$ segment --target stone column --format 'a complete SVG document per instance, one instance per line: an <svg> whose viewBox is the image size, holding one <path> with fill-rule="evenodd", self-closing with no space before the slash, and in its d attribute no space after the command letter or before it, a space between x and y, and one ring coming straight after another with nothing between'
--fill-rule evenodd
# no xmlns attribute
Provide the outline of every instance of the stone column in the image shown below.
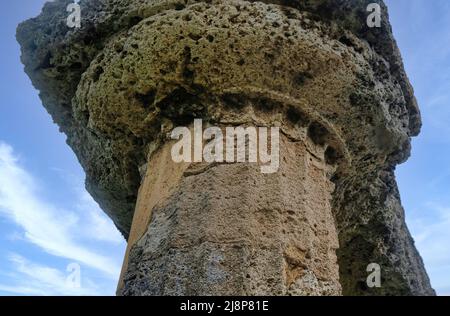
<svg viewBox="0 0 450 316"><path fill-rule="evenodd" d="M166 144L150 157L143 183L139 191L137 204L129 239L123 274L118 293L124 295L247 295L339 295L341 291L336 254L338 243L331 207L331 194L334 186L329 179L331 167L325 163L324 150L311 142L308 138L293 140L282 134L280 142L280 165L277 172L270 174L262 174L258 163L173 163L170 154L172 143Z"/></svg>
<svg viewBox="0 0 450 316"><path fill-rule="evenodd" d="M129 242L119 293L126 295L163 294L341 294L354 295L430 295L434 294L419 254L407 229L394 174L395 167L410 155L411 137L419 135L421 124L420 113L389 24L387 9L382 0L214 0L210 1L194 0L81 0L81 28L70 28L67 24L67 6L72 0L57 0L46 4L41 15L18 26L17 37L22 49L22 61L46 108L67 139L87 174L86 187ZM190 126L195 118L216 126L279 126L282 132L281 165L278 173L262 175L256 164L174 164L168 155L170 146L165 134L175 126ZM367 265L377 263L383 272L381 288L367 288ZM375 2L381 9L381 27L367 25L368 5Z"/></svg>

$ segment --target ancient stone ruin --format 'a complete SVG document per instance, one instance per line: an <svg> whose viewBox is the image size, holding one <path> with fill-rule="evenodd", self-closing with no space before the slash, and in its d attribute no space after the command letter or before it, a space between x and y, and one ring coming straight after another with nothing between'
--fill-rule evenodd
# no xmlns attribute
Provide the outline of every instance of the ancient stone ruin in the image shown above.
<svg viewBox="0 0 450 316"><path fill-rule="evenodd" d="M410 139L418 134L421 126L420 113L389 24L387 8L380 0L275 0L254 1L234 0L81 0L81 27L68 27L67 22L69 0L58 0L46 4L40 15L18 26L17 36L22 48L22 61L46 108L67 138L67 142L75 152L87 175L86 187L129 242L117 294L125 295L434 295L427 274L407 228L394 173L396 165L405 161L410 153ZM175 126L192 126L194 119L203 119L203 124L223 128L230 126L280 127L280 163L278 172L266 174L260 172L259 163L194 162L175 163L171 157L172 140L168 135ZM381 6L381 27L369 27L367 6L373 2ZM368 266L374 263L380 266L381 287L367 286Z"/></svg>

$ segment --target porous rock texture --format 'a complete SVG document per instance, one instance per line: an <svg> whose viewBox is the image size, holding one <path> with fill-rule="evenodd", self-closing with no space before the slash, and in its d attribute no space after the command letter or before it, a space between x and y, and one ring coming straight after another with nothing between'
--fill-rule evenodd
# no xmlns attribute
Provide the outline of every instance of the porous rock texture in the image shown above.
<svg viewBox="0 0 450 316"><path fill-rule="evenodd" d="M331 209L331 194L333 187L327 176L334 169L317 157L324 156L323 148L315 145L300 135L296 139L282 135L280 142L280 167L278 172L269 175L261 173L258 164L228 163L175 164L170 159L171 143L166 144L148 163L158 171L147 173L140 191L129 243L135 245L129 249L128 261L125 265L120 293L126 295L209 295L213 293L217 295L337 295L341 293L336 253L338 240Z"/></svg>
<svg viewBox="0 0 450 316"><path fill-rule="evenodd" d="M421 259L406 226L394 173L396 165L405 161L410 154L410 138L420 132L420 114L389 24L387 8L380 0L276 0L254 1L232 0L81 0L82 26L78 30L66 27L68 0L58 0L46 4L41 15L20 25L16 34L22 48L22 61L46 108L67 138L87 174L86 187L129 242L118 294L128 295L167 294L434 295ZM212 125L277 126L281 127L280 170L272 175L261 174L257 166L249 164L174 164L169 156L170 144L166 134L175 126L190 126L194 118L200 118ZM382 8L381 28L369 28L366 23L368 3L378 2ZM367 265L375 262L381 266L382 287L366 288Z"/></svg>

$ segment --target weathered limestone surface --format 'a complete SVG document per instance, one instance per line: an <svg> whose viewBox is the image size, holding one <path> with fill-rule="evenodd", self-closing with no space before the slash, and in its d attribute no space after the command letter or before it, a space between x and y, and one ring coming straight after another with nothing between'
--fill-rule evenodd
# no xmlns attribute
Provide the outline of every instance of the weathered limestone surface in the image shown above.
<svg viewBox="0 0 450 316"><path fill-rule="evenodd" d="M141 230L144 234L130 250L128 266L124 266L124 280L119 293L126 295L207 295L213 293L220 295L298 295L337 295L341 293L337 260L335 251L338 246L338 240L331 209L331 194L334 185L328 180L329 167L316 157L325 154L313 144L290 139L283 135L281 143L281 164L279 172L270 175L262 174L257 164L185 164L181 167L170 160L171 143L166 144L157 156L149 160L149 165L165 171L165 175L179 175L171 179L155 176L153 170L147 174L139 196L158 193L170 187L168 195L154 199L147 196L144 201L159 201L149 209L148 203L138 203L132 230Z"/></svg>
<svg viewBox="0 0 450 316"><path fill-rule="evenodd" d="M82 0L82 28L70 29L65 25L67 1L61 0L46 4L41 15L20 25L16 36L22 47L22 61L46 108L66 135L87 174L86 187L130 242L119 294L283 294L430 295L434 293L406 225L394 174L395 166L409 158L410 138L419 134L421 124L419 111L392 34L384 3L381 28L368 28L366 22L368 0L212 1L172 0ZM252 164L174 165L168 156L167 132L174 126L189 125L196 116L216 125L280 126L283 132L281 154L283 158L279 173L264 176ZM366 289L367 264L380 263L382 271L382 288Z"/></svg>

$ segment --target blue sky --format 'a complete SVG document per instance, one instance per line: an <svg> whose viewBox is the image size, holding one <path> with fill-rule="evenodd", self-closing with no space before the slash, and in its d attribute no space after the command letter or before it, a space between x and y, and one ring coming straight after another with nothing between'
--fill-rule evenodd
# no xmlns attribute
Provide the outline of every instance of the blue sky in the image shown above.
<svg viewBox="0 0 450 316"><path fill-rule="evenodd" d="M45 0L18 0L2 3L0 30L2 42L0 68L0 295L113 295L126 245L112 223L102 212L84 189L84 175L74 155L44 109L19 60L19 47L15 40L15 27L21 21L39 14ZM433 285L439 294L450 294L450 107L450 0L388 0L394 32L403 55L405 66L414 87L422 112L424 125L421 135L413 141L413 152L410 160L398 168L397 175L409 226L424 260ZM73 274L68 269L75 264L80 266L81 286L76 286L67 279Z"/></svg>
<svg viewBox="0 0 450 316"><path fill-rule="evenodd" d="M413 140L412 155L408 162L398 167L397 174L402 200L406 213L408 225L423 258L434 288L442 295L450 295L450 0L389 0L385 2L389 7L394 33L403 56L405 67L413 86L422 112L423 126L421 134Z"/></svg>
<svg viewBox="0 0 450 316"><path fill-rule="evenodd" d="M0 171L0 295L114 295L126 244L120 234L84 189L84 174L73 153L65 143L65 136L60 133L41 104L37 94L24 72L19 60L19 47L15 40L15 28L20 21L38 15L44 0L5 1L2 5L0 28L2 41L0 74ZM73 263L80 265L81 286L70 281L74 271L69 269Z"/></svg>

